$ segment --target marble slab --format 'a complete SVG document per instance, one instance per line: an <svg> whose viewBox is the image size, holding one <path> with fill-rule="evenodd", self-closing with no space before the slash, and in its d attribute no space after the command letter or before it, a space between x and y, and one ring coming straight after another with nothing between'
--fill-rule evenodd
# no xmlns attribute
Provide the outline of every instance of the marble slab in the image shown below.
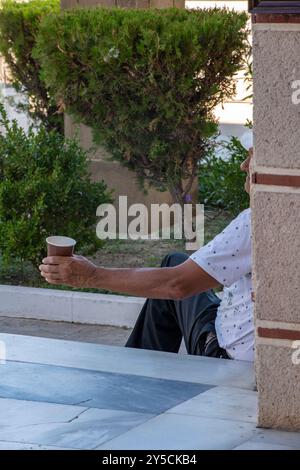
<svg viewBox="0 0 300 470"><path fill-rule="evenodd" d="M221 385L253 390L254 386L254 375L253 364L245 361L232 361L228 360L170 353L94 344L17 335L5 334L1 333L0 339L6 344L7 360L37 363L92 370L119 373L124 373L141 376L212 385Z"/></svg>
<svg viewBox="0 0 300 470"><path fill-rule="evenodd" d="M7 361L5 365L1 365L0 397L41 402L56 403L72 405L81 405L85 407L128 411L154 414L158 414L211 388L210 386L201 384L167 380L124 374L120 374L71 368L29 363Z"/></svg>
<svg viewBox="0 0 300 470"><path fill-rule="evenodd" d="M19 426L24 426L41 424L62 423L68 422L74 420L83 412L88 409L80 406L73 406L42 402L37 402L18 399L0 398L0 429L9 428Z"/></svg>
<svg viewBox="0 0 300 470"><path fill-rule="evenodd" d="M82 413L75 419L64 423L59 422L55 423L37 424L10 426L0 430L0 442L16 442L28 444L33 444L45 446L50 446L73 449L93 449L113 438L120 435L146 421L153 416L141 413L132 413L123 411L92 409L82 411Z"/></svg>
<svg viewBox="0 0 300 470"><path fill-rule="evenodd" d="M219 386L211 389L178 405L173 408L168 410L168 413L173 413L185 415L189 415L232 420L246 422L256 423L257 421L258 406L257 399L257 392L242 389Z"/></svg>
<svg viewBox="0 0 300 470"><path fill-rule="evenodd" d="M259 449L300 449L300 434L274 430L256 429L257 405L252 363L242 362L116 347L15 335L0 334L0 341L4 341L7 354L6 363L0 365L0 432L0 449L94 449L119 450L142 449L146 450Z"/></svg>
<svg viewBox="0 0 300 470"><path fill-rule="evenodd" d="M53 446L45 446L34 444L29 444L17 442L10 442L0 441L0 450L13 450L11 451L18 450L57 450L55 451L64 450L71 450L70 448L66 448ZM76 450L78 449L73 449Z"/></svg>
<svg viewBox="0 0 300 470"><path fill-rule="evenodd" d="M274 450L295 450L291 447L287 447L289 446L271 444L266 442L260 442L249 440L233 449L234 450L244 450L249 451L256 450L260 451L265 450L269 450L273 451Z"/></svg>
<svg viewBox="0 0 300 470"><path fill-rule="evenodd" d="M270 429L256 428L255 436L252 441L259 444L265 444L278 446L278 445L290 447L294 449L300 450L300 432L292 432Z"/></svg>
<svg viewBox="0 0 300 470"><path fill-rule="evenodd" d="M250 439L253 435L255 427L254 423L245 423L234 421L168 413L158 416L106 443L98 447L100 449L112 450L139 449L145 450L149 449L154 450L159 450L163 449L168 450L213 450L217 449L221 450L232 449L245 441Z"/></svg>

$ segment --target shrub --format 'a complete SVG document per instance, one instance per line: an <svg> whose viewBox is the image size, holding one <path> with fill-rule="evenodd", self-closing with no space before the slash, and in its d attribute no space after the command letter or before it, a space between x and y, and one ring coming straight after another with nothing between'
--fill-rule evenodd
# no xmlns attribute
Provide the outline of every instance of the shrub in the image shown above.
<svg viewBox="0 0 300 470"><path fill-rule="evenodd" d="M3 258L7 261L17 258L30 261L36 265L45 254L45 237L54 234L65 234L76 239L78 243L78 248L88 247L95 250L99 245L93 225L96 223L96 209L99 204L110 201L110 196L102 182L96 183L90 182L87 171L87 162L86 155L75 140L64 140L60 134L54 131L49 132L42 126L35 133L32 126L26 135L16 121L9 122L2 106L0 106L0 130L2 125L4 131L0 133L0 251Z"/></svg>
<svg viewBox="0 0 300 470"><path fill-rule="evenodd" d="M33 58L32 51L36 43L36 38L41 19L47 14L51 12L59 12L60 8L60 4L59 0L34 0L24 3L20 3L15 0L5 0L1 2L0 15L0 52L9 67L13 84L17 91L21 92L25 92L28 98L28 104L17 105L18 107L27 112L32 119L41 121L49 130L53 128L63 133L63 116L57 113L57 107L53 99L50 95L40 77L40 65L38 60Z"/></svg>
<svg viewBox="0 0 300 470"><path fill-rule="evenodd" d="M235 86L232 77L240 68L247 45L246 14L217 9L188 11L179 9L153 10L96 9L72 9L57 15L49 15L42 21L35 54L42 65L42 74L50 90L64 105L68 113L93 129L95 142L103 145L111 152L112 157L136 172L138 178L162 191L169 189L173 196L174 201L182 203L190 189L197 172L198 161L204 156L210 144L209 139L216 131L216 123L212 113L214 107L233 94Z"/></svg>
<svg viewBox="0 0 300 470"><path fill-rule="evenodd" d="M236 216L243 210L249 206L249 195L244 191L245 175L240 168L241 163L247 158L248 152L242 145L238 138L232 137L229 142L223 144L228 156L226 160L219 157L213 152L202 161L199 168L199 177L200 201L206 205L213 208L220 208L225 210Z"/></svg>

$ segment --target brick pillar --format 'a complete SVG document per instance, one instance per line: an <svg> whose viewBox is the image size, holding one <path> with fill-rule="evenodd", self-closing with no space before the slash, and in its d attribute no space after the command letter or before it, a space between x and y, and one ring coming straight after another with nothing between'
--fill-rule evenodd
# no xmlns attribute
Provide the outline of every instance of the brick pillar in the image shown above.
<svg viewBox="0 0 300 470"><path fill-rule="evenodd" d="M292 430L300 430L300 54L300 1L299 11L282 14L277 6L272 13L265 11L259 6L252 11L253 30L254 78L254 161L252 171L253 186L251 192L254 268L254 287L256 295L255 309L256 323L256 367L259 398L259 426Z"/></svg>

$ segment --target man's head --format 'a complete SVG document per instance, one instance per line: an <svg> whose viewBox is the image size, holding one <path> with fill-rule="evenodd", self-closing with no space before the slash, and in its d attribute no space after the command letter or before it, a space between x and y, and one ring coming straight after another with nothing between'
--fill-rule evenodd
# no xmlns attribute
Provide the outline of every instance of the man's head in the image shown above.
<svg viewBox="0 0 300 470"><path fill-rule="evenodd" d="M240 167L242 171L246 172L247 174L247 176L244 187L246 192L249 194L250 192L250 165L251 159L253 155L253 149L251 146L248 151L248 157L242 163Z"/></svg>

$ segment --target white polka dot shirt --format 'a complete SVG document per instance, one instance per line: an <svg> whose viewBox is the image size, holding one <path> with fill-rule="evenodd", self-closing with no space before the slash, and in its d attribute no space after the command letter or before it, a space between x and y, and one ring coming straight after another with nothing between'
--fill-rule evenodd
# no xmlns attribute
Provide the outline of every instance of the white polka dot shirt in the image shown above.
<svg viewBox="0 0 300 470"><path fill-rule="evenodd" d="M192 254L190 258L215 279L224 286L223 297L217 312L216 325L216 332L220 346L234 359L249 361L254 361L254 336L253 305L251 297L252 289L252 283L251 274L252 270L251 249L251 216L250 209L246 209L226 227L224 231L218 235L209 243Z"/></svg>

